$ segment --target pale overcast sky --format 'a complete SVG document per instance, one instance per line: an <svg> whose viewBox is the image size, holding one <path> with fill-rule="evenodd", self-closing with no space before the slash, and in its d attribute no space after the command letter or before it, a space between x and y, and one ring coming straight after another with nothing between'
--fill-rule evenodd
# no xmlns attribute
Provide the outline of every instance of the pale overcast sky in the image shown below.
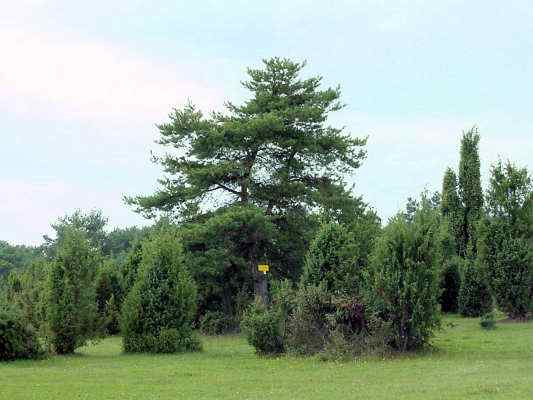
<svg viewBox="0 0 533 400"><path fill-rule="evenodd" d="M457 167L460 133L476 123L480 127L482 170L485 185L489 166L499 155L531 168L533 145L533 2L527 1L415 1L155 1L0 0L0 239L16 243L38 244L53 220L77 208L85 209L100 208L110 219L110 226L125 226L144 222L121 202L124 194L148 193L155 188L159 170L149 162L149 151L158 149L153 143L158 131L153 124L165 121L170 110L190 99L204 110L218 109L225 99L242 100L247 95L240 86L247 66L257 66L262 58L279 56L308 61L306 75L322 74L326 85L340 84L347 108L331 121L359 136L369 136L367 159L356 175L349 179L385 220L403 205L406 198L425 189L438 190L445 167Z"/></svg>

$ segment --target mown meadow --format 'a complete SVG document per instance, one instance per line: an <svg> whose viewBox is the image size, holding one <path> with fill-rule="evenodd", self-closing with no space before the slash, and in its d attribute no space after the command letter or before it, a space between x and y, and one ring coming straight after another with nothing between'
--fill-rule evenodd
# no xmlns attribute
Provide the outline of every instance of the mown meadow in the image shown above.
<svg viewBox="0 0 533 400"><path fill-rule="evenodd" d="M26 360L0 364L1 399L55 399L230 399L428 399L528 399L533 397L533 323L498 323L495 330L486 331L479 328L479 320L449 316L443 320L443 327L432 341L432 347L422 352L386 358L365 358L344 362L322 361L316 357L300 358L285 356L272 358L258 357L243 337L236 335L203 337L204 348L203 352L165 355L122 354L120 337L110 337L94 345L81 348L75 355L53 357L40 361Z"/></svg>

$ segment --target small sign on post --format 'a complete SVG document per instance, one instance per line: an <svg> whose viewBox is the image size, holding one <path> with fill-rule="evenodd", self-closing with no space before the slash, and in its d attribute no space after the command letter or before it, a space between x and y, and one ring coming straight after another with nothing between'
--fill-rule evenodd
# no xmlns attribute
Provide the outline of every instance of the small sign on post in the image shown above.
<svg viewBox="0 0 533 400"><path fill-rule="evenodd" d="M258 270L264 274L266 274L269 270L269 265L267 264L259 264L258 266Z"/></svg>

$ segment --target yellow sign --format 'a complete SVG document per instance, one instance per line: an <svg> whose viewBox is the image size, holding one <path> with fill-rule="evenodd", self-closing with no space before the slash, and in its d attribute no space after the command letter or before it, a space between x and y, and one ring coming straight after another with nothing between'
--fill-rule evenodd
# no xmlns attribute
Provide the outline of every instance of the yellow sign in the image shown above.
<svg viewBox="0 0 533 400"><path fill-rule="evenodd" d="M266 274L269 270L269 265L267 264L259 264L258 266L258 270L264 274Z"/></svg>

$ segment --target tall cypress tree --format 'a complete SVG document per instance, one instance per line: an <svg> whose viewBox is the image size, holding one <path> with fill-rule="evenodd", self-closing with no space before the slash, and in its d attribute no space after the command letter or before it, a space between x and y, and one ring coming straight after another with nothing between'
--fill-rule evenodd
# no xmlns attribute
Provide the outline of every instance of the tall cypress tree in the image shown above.
<svg viewBox="0 0 533 400"><path fill-rule="evenodd" d="M462 242L461 225L463 212L460 199L457 190L458 183L457 182L457 177L454 171L448 167L445 172L443 180L441 200L441 212L443 216L448 222L448 227L452 236L453 236L458 255L464 253L460 247Z"/></svg>
<svg viewBox="0 0 533 400"><path fill-rule="evenodd" d="M459 172L459 194L463 209L460 234L460 239L458 246L462 256L466 256L469 246L475 256L476 252L476 237L475 233L476 225L482 214L483 198L480 175L479 143L480 137L476 126L463 134L461 142Z"/></svg>

